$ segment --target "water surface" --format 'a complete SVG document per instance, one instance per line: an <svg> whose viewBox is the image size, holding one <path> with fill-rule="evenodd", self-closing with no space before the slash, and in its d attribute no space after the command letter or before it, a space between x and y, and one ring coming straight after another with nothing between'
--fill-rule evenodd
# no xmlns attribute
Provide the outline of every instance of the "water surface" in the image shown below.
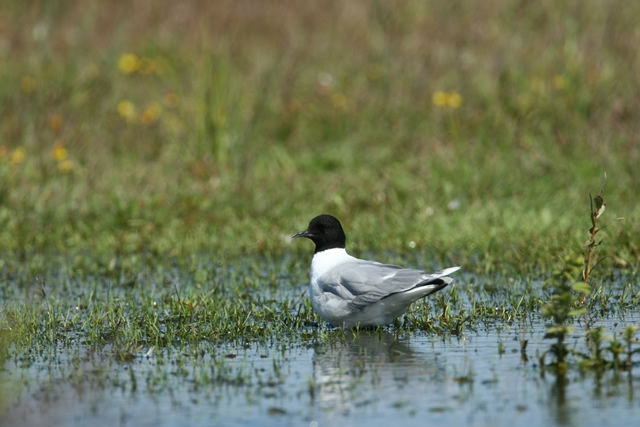
<svg viewBox="0 0 640 427"><path fill-rule="evenodd" d="M554 342L543 337L547 325L534 313L521 319L486 319L456 333L435 333L411 330L398 326L354 334L322 325L303 325L298 338L282 340L275 336L254 343L247 340L183 343L156 349L143 345L133 351L132 358L119 358L111 343L89 346L81 335L61 340L58 346L32 348L28 355L11 351L0 374L0 425L63 426L175 426L352 425L385 426L393 425L506 426L524 423L528 426L572 426L635 425L640 418L640 355L636 354L631 371L584 372L573 366L564 380L540 369L539 358ZM207 273L221 283L243 281L239 289L228 292L231 298L249 293L278 301L299 301L307 266L273 265L257 270L245 263L223 271L213 266ZM470 307L474 304L495 305L496 310L512 310L520 292L529 298L544 298L539 282L501 277L481 277L461 274L446 297L456 307ZM639 324L638 305L627 304L611 310L591 327L604 326L608 334L619 333L626 324ZM151 278L152 288L119 287L102 279L92 284L89 291L125 299L139 292L164 292L162 280ZM83 291L83 280L60 276L47 287L49 297L72 301ZM34 291L24 286L17 275L2 289L4 303L13 298L30 299ZM588 352L584 321L578 321L568 343L578 351ZM192 277L200 273L166 268L159 277ZM434 299L416 310L438 310ZM172 297L184 291L176 286L165 291ZM525 356L520 352L522 336L528 340ZM251 282L240 271L249 269L255 273ZM185 280L179 285L187 289L200 286ZM626 281L619 281L620 294L631 285Z"/></svg>
<svg viewBox="0 0 640 427"><path fill-rule="evenodd" d="M549 346L539 330L530 331L529 362L523 361L519 342L521 330L515 328L509 331L469 334L443 339L422 334L398 336L391 331L374 332L309 346L301 345L283 351L275 347L253 346L246 348L210 348L211 353L194 360L188 349L179 354L169 349L147 357L142 351L132 362L119 362L110 357L108 347L97 353L80 350L59 350L28 367L21 367L19 361L9 361L3 375L5 412L2 425L159 425L163 426L224 424L229 425L358 425L387 426L397 421L410 426L428 422L435 425L512 425L525 420L528 426L571 425L633 425L640 417L640 376L635 372L608 372L602 375L571 373L566 382L560 382L550 372L543 376L534 357ZM503 342L504 354L498 354L499 342ZM207 349L203 346L192 351Z"/></svg>

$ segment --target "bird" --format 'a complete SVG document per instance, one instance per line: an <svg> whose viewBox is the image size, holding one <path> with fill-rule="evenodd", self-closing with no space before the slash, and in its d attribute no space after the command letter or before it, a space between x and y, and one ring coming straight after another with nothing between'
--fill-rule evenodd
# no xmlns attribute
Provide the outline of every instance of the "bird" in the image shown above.
<svg viewBox="0 0 640 427"><path fill-rule="evenodd" d="M405 313L411 304L448 286L453 280L449 275L459 270L460 266L451 267L431 273L378 262L359 259L348 254L346 250L346 237L340 221L332 215L324 214L312 219L305 231L294 234L292 238L309 238L315 245L315 251L311 262L310 275L309 295L313 307L323 320L334 326L350 328L359 327L372 327L388 325Z"/></svg>

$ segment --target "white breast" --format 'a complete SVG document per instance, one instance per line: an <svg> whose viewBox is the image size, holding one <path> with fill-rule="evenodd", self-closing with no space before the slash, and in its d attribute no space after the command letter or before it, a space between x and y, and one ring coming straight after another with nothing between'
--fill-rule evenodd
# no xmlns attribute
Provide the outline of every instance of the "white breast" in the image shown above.
<svg viewBox="0 0 640 427"><path fill-rule="evenodd" d="M345 262L357 259L348 254L344 248L333 248L314 254L311 265L310 278L312 286L320 276L339 265Z"/></svg>

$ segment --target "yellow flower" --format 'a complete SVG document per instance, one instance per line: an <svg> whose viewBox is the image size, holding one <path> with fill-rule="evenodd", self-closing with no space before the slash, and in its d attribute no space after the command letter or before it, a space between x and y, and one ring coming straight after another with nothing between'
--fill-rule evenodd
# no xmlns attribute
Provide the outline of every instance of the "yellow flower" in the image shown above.
<svg viewBox="0 0 640 427"><path fill-rule="evenodd" d="M450 92L448 96L447 105L450 107L455 109L460 107L461 106L463 102L463 98L462 97L459 93L455 92Z"/></svg>
<svg viewBox="0 0 640 427"><path fill-rule="evenodd" d="M448 96L446 92L441 91L437 91L433 93L432 98L432 103L437 106L439 107L443 107L447 105L447 100Z"/></svg>
<svg viewBox="0 0 640 427"><path fill-rule="evenodd" d="M131 122L135 121L136 115L136 111L135 107L133 103L127 100L122 100L117 105L117 111L120 116Z"/></svg>
<svg viewBox="0 0 640 427"><path fill-rule="evenodd" d="M118 67L120 71L126 74L130 74L136 72L140 68L141 62L139 58L134 54L128 53L121 56L118 62Z"/></svg>
<svg viewBox="0 0 640 427"><path fill-rule="evenodd" d="M52 151L52 155L55 160L59 162L64 160L67 159L68 155L68 151L67 150L61 142L57 142L54 146Z"/></svg>
<svg viewBox="0 0 640 427"><path fill-rule="evenodd" d="M453 91L451 92L437 91L432 94L432 102L435 106L444 108L445 107L449 107L455 109L459 108L463 104L463 99L461 95L457 92Z"/></svg>
<svg viewBox="0 0 640 427"><path fill-rule="evenodd" d="M24 93L28 94L32 93L36 90L36 86L37 87L35 78L34 78L30 76L26 76L22 78L21 83L21 88Z"/></svg>
<svg viewBox="0 0 640 427"><path fill-rule="evenodd" d="M68 173L72 171L74 167L74 165L73 161L69 159L66 159L59 162L58 163L58 170L62 173Z"/></svg>
<svg viewBox="0 0 640 427"><path fill-rule="evenodd" d="M26 156L26 154L25 150L21 148L16 148L18 149L13 150L10 155L10 163L13 165L17 165L21 163L25 160Z"/></svg>
<svg viewBox="0 0 640 427"><path fill-rule="evenodd" d="M141 114L140 117L140 121L144 124L150 124L154 122L162 112L162 108L160 104L156 102L152 102Z"/></svg>

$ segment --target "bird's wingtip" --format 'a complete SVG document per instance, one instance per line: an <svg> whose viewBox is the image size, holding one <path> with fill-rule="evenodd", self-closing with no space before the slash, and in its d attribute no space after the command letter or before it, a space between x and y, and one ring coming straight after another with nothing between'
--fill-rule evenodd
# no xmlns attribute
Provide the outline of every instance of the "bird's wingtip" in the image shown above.
<svg viewBox="0 0 640 427"><path fill-rule="evenodd" d="M463 267L459 266L455 266L451 267L441 270L441 274L444 275L448 275L453 273L461 269Z"/></svg>

